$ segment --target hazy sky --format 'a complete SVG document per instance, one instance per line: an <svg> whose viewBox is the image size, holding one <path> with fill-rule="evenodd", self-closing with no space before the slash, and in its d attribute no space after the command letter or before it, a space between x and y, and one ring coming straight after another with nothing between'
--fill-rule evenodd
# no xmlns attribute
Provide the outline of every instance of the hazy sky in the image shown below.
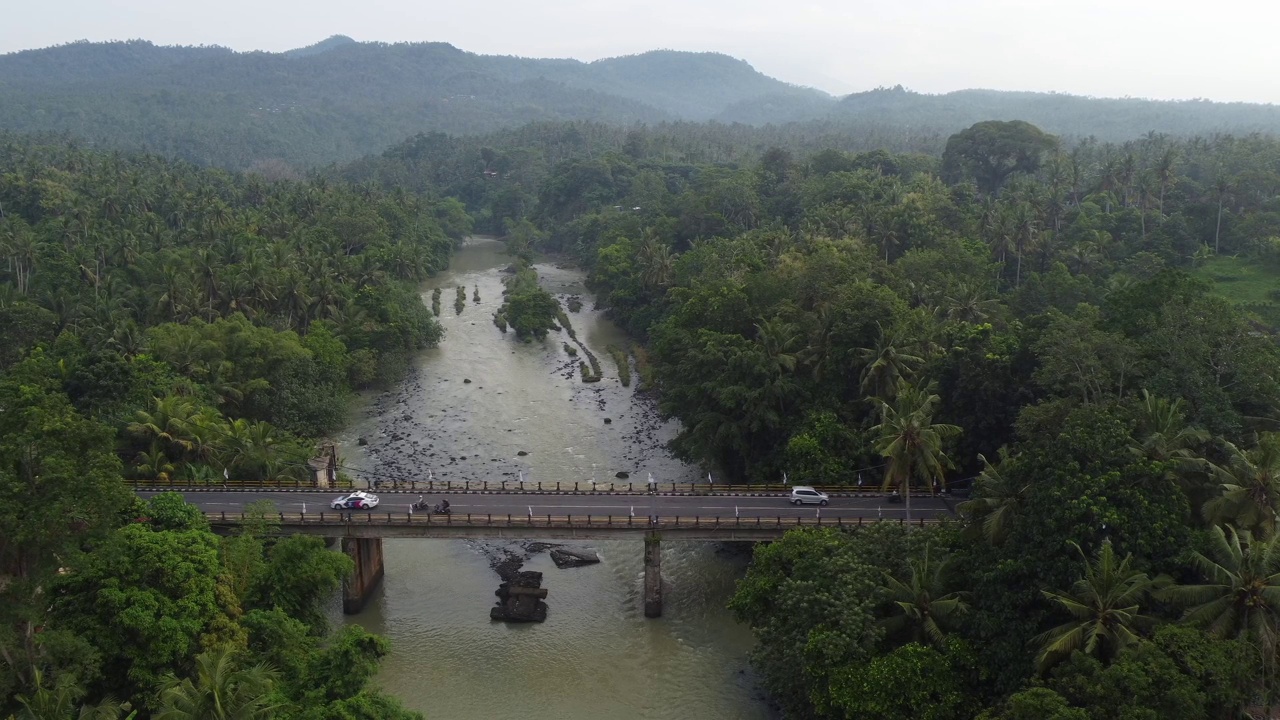
<svg viewBox="0 0 1280 720"><path fill-rule="evenodd" d="M1105 96L1214 99L1280 103L1280 2L1269 0L725 0L314 0L303 2L268 0L8 0L0 17L0 53L73 41L143 38L162 44L219 44L238 50L282 50L305 45L340 32L358 40L443 41L476 53L593 59L660 48L719 51L744 59L771 76L838 94L898 83L918 91L939 92L974 87L1054 91Z"/></svg>

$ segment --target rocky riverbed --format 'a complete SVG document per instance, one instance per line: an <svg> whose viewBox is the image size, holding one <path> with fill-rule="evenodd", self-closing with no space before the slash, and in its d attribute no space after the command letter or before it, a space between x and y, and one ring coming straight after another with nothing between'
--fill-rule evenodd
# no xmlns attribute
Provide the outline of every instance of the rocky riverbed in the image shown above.
<svg viewBox="0 0 1280 720"><path fill-rule="evenodd" d="M580 311L569 314L577 339L600 358L604 377L599 383L582 383L578 371L579 357L565 350L576 346L565 330L551 333L544 341L525 343L497 330L489 320L501 301L500 267L505 258L489 249L490 267L439 278L447 293L459 284L476 288L482 301L469 303L460 314L443 313L439 319L447 332L441 347L427 351L402 384L394 390L367 396L355 422L342 439L343 465L357 469L357 478L369 481L520 481L548 484L615 480L622 475L643 482L649 472L662 481L695 479L699 472L671 457L665 446L677 431L674 423L661 420L652 398L633 384L623 388L606 350L609 345L627 346L627 338L594 307L579 271L553 265L537 265L543 285L566 304L575 297L583 301Z"/></svg>

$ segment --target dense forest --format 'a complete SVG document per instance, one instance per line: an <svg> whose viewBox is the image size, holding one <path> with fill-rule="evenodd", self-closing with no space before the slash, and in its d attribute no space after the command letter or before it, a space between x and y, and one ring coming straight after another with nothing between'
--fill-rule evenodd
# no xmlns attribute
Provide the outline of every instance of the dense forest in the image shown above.
<svg viewBox="0 0 1280 720"><path fill-rule="evenodd" d="M879 485L910 503L913 494L955 491L957 518L930 527L800 531L759 549L730 606L758 637L753 663L787 717L1031 720L1231 718L1280 696L1280 374L1280 141L1266 134L1191 134L1261 121L1205 103L1160 107L1170 135L1151 132L1147 105L1042 96L1056 122L1041 122L1030 96L962 95L971 106L931 125L908 122L911 104L936 101L895 89L847 99L829 111L856 117L760 128L676 121L639 128L587 122L478 123L466 137L366 122L328 94L335 124L257 134L231 118L260 101L226 83L255 66L385 57L463 56L473 69L489 60L437 45L377 46L336 41L280 56L130 44L73 46L11 56L0 94L68 104L52 114L27 105L21 117L87 118L80 103L122 98L102 111L116 129L50 122L22 128L73 131L107 146L153 147L160 155L127 155L64 139L0 136L0 490L41 502L3 508L0 712L35 718L98 716L206 717L209 698L233 694L248 715L328 719L404 717L398 705L366 687L386 642L355 629L329 634L318 606L348 568L305 538L275 539L267 522L220 539L178 497L134 500L121 479L297 478L317 439L338 427L353 390L396 382L412 354L443 339L417 288L473 229L505 236L516 263L498 325L529 341L559 342L558 306L526 264L539 251L582 263L601 306L628 331L644 359L641 386L682 429L671 446L679 457L737 480ZM621 108L590 83L548 79L552 67L631 91L631 108L655 108L653 79L688 57L663 53L604 65L504 60L509 82L548 102L560 92ZM399 143L348 165L330 164L304 179L283 163L229 172L269 157L320 165L383 144L392 133ZM162 84L209 62L211 84L187 98L164 95ZM154 102L177 107L140 117L128 83L145 69ZM43 95L29 90L53 65L66 80ZM760 85L743 98L707 97L727 106L781 90ZM697 87L652 118L680 117ZM729 72L746 72L725 58L701 58ZM329 76L300 63L315 84Z"/></svg>
<svg viewBox="0 0 1280 720"><path fill-rule="evenodd" d="M1124 144L1062 141L1025 122L984 122L949 137L938 154L825 150L797 157L777 147L755 156L696 158L712 145L662 145L646 132L545 124L504 136L521 144L478 145L425 135L343 171L360 180L459 195L483 226L508 228L514 252L532 236L543 250L572 255L588 268L600 302L647 350L651 385L664 412L682 422L675 452L733 479L849 484L865 479L906 496L956 486L970 496L955 522L929 529L798 532L760 549L732 607L758 634L755 663L787 717L876 718L1226 718L1275 698L1280 560L1275 534L1280 488L1280 141L1264 136L1179 139L1153 134Z"/></svg>
<svg viewBox="0 0 1280 720"><path fill-rule="evenodd" d="M230 703L217 717L372 718L414 717L366 686L387 643L352 627L330 636L322 610L351 563L313 538L273 539L266 522L230 539L213 535L200 513L174 496L139 503L121 480L304 479L316 438L340 426L353 389L398 381L412 352L438 341L443 334L415 288L428 273L443 267L471 222L459 203L327 182L273 182L147 157L92 152L72 145L43 145L12 136L0 139L0 336L0 488L13 499L0 513L2 573L0 710L42 720L75 716L83 702L101 717L117 717L124 703L143 717L208 718L215 699Z"/></svg>
<svg viewBox="0 0 1280 720"><path fill-rule="evenodd" d="M788 145L778 137L825 137L829 142L806 148L875 149L894 133L941 138L983 119L1028 120L1058 135L1121 142L1154 130L1181 135L1280 131L1280 110L1273 106L1199 101L1175 102L970 90L938 95L918 94L896 87L853 94L839 100L816 90L789 85L761 74L745 62L721 54L660 51L589 62L476 55L443 43L358 43L339 36L309 47L281 53L238 53L220 47L162 47L146 42L78 43L0 56L0 128L30 133L66 133L107 148L149 152L230 169L261 168L297 172L374 153L415 133L487 134L536 122L582 121L618 126L715 121L708 131L724 135L723 144ZM847 138L861 138L866 148L842 147Z"/></svg>

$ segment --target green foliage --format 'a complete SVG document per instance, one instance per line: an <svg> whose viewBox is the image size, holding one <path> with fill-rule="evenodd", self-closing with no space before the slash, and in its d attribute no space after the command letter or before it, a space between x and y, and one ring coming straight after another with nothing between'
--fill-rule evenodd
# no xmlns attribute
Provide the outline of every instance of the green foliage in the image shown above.
<svg viewBox="0 0 1280 720"><path fill-rule="evenodd" d="M953 182L965 174L975 177L981 191L995 194L1010 176L1016 173L1034 173L1040 166L1043 156L1055 147L1056 139L1026 121L1001 121L991 120L981 122L950 137L943 153L943 173L951 176Z"/></svg>
<svg viewBox="0 0 1280 720"><path fill-rule="evenodd" d="M86 637L113 670L102 688L125 697L138 697L157 684L169 669L176 667L201 649L204 634L226 610L219 605L216 589L220 572L217 537L205 530L157 530L135 522L115 531L73 572L60 580L54 614L58 622Z"/></svg>
<svg viewBox="0 0 1280 720"><path fill-rule="evenodd" d="M974 700L966 683L967 652L962 645L953 643L940 650L910 642L876 658L863 667L848 667L834 680L833 703L843 714L838 717L896 720L900 718L922 718L930 720L959 720L971 717Z"/></svg>
<svg viewBox="0 0 1280 720"><path fill-rule="evenodd" d="M345 554L326 552L322 538L300 535L280 539L269 545L264 563L250 591L247 607L281 610L319 632L326 627L324 607L327 598L340 588L342 579L353 570L352 561Z"/></svg>
<svg viewBox="0 0 1280 720"><path fill-rule="evenodd" d="M561 311L559 303L553 296L538 285L538 277L536 271L529 267L524 267L514 275L505 279L504 302L497 313L515 332L518 338L527 342L535 338L540 340L545 337L548 331L556 327L555 320Z"/></svg>
<svg viewBox="0 0 1280 720"><path fill-rule="evenodd" d="M772 697L789 713L815 713L821 717L842 717L842 707L849 707L858 693L855 677L864 672L884 634L877 617L877 607L886 596L881 582L885 571L899 571L911 544L900 527L869 527L848 535L831 529L794 530L777 542L757 547L752 564L729 605L737 618L751 626L759 642L752 659Z"/></svg>

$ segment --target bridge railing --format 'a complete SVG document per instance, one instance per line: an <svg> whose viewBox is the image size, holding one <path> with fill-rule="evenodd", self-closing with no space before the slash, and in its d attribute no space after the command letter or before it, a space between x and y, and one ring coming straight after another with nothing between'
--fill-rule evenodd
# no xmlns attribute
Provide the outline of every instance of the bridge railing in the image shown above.
<svg viewBox="0 0 1280 720"><path fill-rule="evenodd" d="M205 512L211 523L225 525L241 524L247 521L276 520L283 526L313 525L322 526L368 525L373 526L438 526L468 528L500 527L505 528L653 530L786 529L801 527L858 527L886 522L907 525L906 518L890 519L834 516L822 517L820 513L814 516L739 517L683 515L650 517L627 515L542 515L458 513L451 514L372 512L339 512L258 514L230 512ZM922 526L939 522L936 518L921 518L912 519L911 524Z"/></svg>
<svg viewBox="0 0 1280 720"><path fill-rule="evenodd" d="M766 494L789 493L793 485L781 484L748 484L674 483L670 482L650 484L644 481L527 481L511 480L489 481L460 481L429 480L425 481L389 481L368 485L375 492L438 493L576 493L645 494L649 493L698 495L715 494ZM336 485L325 488L312 483L292 480L263 481L213 481L206 483L129 480L130 484L139 490L258 490L341 491L367 487L364 483ZM861 486L853 485L817 486L816 490L835 495L879 495L885 493L879 484ZM916 488L912 494L929 495L927 488Z"/></svg>

